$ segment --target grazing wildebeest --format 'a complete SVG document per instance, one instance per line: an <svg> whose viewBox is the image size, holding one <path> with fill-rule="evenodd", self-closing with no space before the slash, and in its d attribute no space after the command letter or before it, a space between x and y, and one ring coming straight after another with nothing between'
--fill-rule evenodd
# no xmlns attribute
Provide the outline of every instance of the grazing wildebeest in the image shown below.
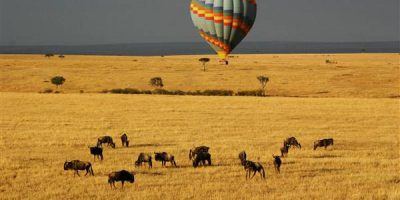
<svg viewBox="0 0 400 200"><path fill-rule="evenodd" d="M121 137L122 146L124 146L128 147L129 145L129 143L128 136L124 133Z"/></svg>
<svg viewBox="0 0 400 200"><path fill-rule="evenodd" d="M210 167L212 163L211 162L211 154L207 152L201 151L197 153L193 161L193 165L195 168L199 166L200 162L204 167L206 164L206 160L207 162Z"/></svg>
<svg viewBox="0 0 400 200"><path fill-rule="evenodd" d="M315 141L314 144L314 150L315 150L319 147L325 147L325 149L329 146L334 144L334 140L331 138L327 139L324 139Z"/></svg>
<svg viewBox="0 0 400 200"><path fill-rule="evenodd" d="M245 164L246 159L247 161L247 155L245 151L243 151L239 153L239 158L241 162L241 165L244 166Z"/></svg>
<svg viewBox="0 0 400 200"><path fill-rule="evenodd" d="M103 160L103 148L99 147L100 146L97 146L93 147L89 147L90 149L91 156L92 154L94 157L94 161L96 157L97 157L102 160Z"/></svg>
<svg viewBox="0 0 400 200"><path fill-rule="evenodd" d="M280 150L281 152L281 157L286 157L284 156L288 154L290 145L287 144L285 145L283 147L282 146Z"/></svg>
<svg viewBox="0 0 400 200"><path fill-rule="evenodd" d="M247 160L245 163L244 168L246 172L246 179L250 178L251 180L254 177L257 172L259 173L262 179L265 179L265 171L263 167L260 163ZM251 177L251 172L253 172L253 174Z"/></svg>
<svg viewBox="0 0 400 200"><path fill-rule="evenodd" d="M97 146L102 146L102 144L108 144L106 145L113 147L111 148L115 148L115 142L114 144L113 140L111 136L105 136L98 138Z"/></svg>
<svg viewBox="0 0 400 200"><path fill-rule="evenodd" d="M115 182L121 181L122 183L122 189L124 185L125 180L131 183L133 183L135 179L134 176L135 175L134 172L130 172L125 170L120 170L122 171L113 172L108 175L109 179L108 178L108 183L109 183L111 188L116 188L115 186Z"/></svg>
<svg viewBox="0 0 400 200"><path fill-rule="evenodd" d="M173 155L169 154L166 152L154 152L155 156L155 160L157 161L161 161L162 162L162 166L166 166L166 162L170 162L172 166L177 166Z"/></svg>
<svg viewBox="0 0 400 200"><path fill-rule="evenodd" d="M78 160L73 160L69 162L67 160L64 164L64 170L75 170L74 177L76 173L79 177L80 176L78 171L81 170L86 170L86 172L85 177L88 173L91 174L93 177L94 175L94 173L92 168L92 164L90 162L86 162Z"/></svg>
<svg viewBox="0 0 400 200"><path fill-rule="evenodd" d="M143 165L141 164L147 162L149 166L149 168L152 168L152 156L150 154L140 153L136 162L135 161L135 166L138 167Z"/></svg>
<svg viewBox="0 0 400 200"><path fill-rule="evenodd" d="M296 147L301 149L301 145L297 140L295 137L289 137L291 138L286 138L288 139L284 140L284 146L289 145L289 147L292 146Z"/></svg>
<svg viewBox="0 0 400 200"><path fill-rule="evenodd" d="M192 149L190 149L189 154L189 160L193 160L196 156L198 153L203 152L207 152L209 151L209 147L205 146L198 146L200 147L196 147Z"/></svg>
<svg viewBox="0 0 400 200"><path fill-rule="evenodd" d="M273 163L276 171L279 173L280 173L280 167L282 163L280 156L278 156L272 155L274 159Z"/></svg>

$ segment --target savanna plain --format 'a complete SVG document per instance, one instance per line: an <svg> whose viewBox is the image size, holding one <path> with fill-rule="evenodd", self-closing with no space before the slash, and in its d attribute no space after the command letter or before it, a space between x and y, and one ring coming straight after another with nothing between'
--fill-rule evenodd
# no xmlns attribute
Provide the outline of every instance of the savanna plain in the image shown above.
<svg viewBox="0 0 400 200"><path fill-rule="evenodd" d="M400 87L399 54L301 54L277 55L237 55L230 59L230 66L220 65L213 55L205 73L198 60L201 56L136 57L132 56L72 56L46 58L42 55L0 55L0 199L400 199ZM141 95L105 94L100 91L116 88L152 89L148 82L151 77L163 77L165 89L190 91L210 89L250 90L259 88L257 75L267 75L270 80L267 86L268 97L241 97ZM150 153L164 151L175 155L178 167L161 167L161 163L154 163L152 168L135 168L134 163L140 152ZM188 157L189 148L202 145L210 146L213 166L193 168ZM238 152L247 151L248 159L262 163L266 171L266 179L262 180L259 175L246 181L245 172L238 159ZM302 149L290 149L288 156L284 158L280 174L274 172L272 154L278 155L284 139L294 135L302 145ZM75 159L89 161L93 164L94 176L74 176L72 171L63 171L64 161ZM95 145L97 137L111 135L118 146L114 149L105 146L103 161L93 160L87 147ZM124 189L119 182L116 189L111 189L107 182L109 172L123 169L136 172L135 183L126 183ZM335 143L331 148L313 150L313 142L318 139L334 137ZM48 81L57 74L66 77L66 82L58 89ZM126 132L130 141L130 147L122 147L119 138L122 132ZM61 91L57 94L38 93L47 88Z"/></svg>

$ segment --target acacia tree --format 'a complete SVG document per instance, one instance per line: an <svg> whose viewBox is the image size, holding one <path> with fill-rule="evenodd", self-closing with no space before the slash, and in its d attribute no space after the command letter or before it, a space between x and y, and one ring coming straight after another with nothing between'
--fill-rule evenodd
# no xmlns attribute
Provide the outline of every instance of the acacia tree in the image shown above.
<svg viewBox="0 0 400 200"><path fill-rule="evenodd" d="M161 77L153 77L152 79L151 77L149 84L154 87L158 88L162 88L164 85Z"/></svg>
<svg viewBox="0 0 400 200"><path fill-rule="evenodd" d="M269 81L269 78L265 76L258 76L257 78L260 83L262 92L263 94L261 95L265 96L266 95L266 91L264 90L266 90L266 86Z"/></svg>
<svg viewBox="0 0 400 200"><path fill-rule="evenodd" d="M200 58L199 60L203 65L203 71L206 71L206 67L205 67L207 62L211 61L210 60L209 58Z"/></svg>
<svg viewBox="0 0 400 200"><path fill-rule="evenodd" d="M64 77L60 76L56 76L52 78L51 81L52 84L56 85L57 88L62 85L63 85L66 80Z"/></svg>

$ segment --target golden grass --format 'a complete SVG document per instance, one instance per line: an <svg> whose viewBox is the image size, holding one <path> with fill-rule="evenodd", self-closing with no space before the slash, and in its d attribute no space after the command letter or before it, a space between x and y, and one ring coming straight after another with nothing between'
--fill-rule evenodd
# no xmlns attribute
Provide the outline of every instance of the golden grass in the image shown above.
<svg viewBox="0 0 400 200"><path fill-rule="evenodd" d="M212 97L194 97L94 94L52 94L4 93L0 95L1 103L1 155L0 196L6 199L127 199L135 198L150 199L292 199L400 199L399 181L399 101L395 99L295 98ZM179 168L161 168L161 163L156 163L153 169L135 169L133 163L139 152L168 151L176 156ZM262 162L267 169L267 178L264 182L257 177L250 181L245 181L245 173L237 158L237 154L245 149L250 159ZM281 174L275 174L272 164L272 154L278 154L282 140L289 136L296 136L303 145L303 150L292 150L284 161ZM187 157L188 149L195 145L210 145L214 163L212 167L193 169ZM87 146L95 143L97 136L112 135L117 142L117 149L106 148L104 162L93 162ZM125 189L111 190L107 183L107 173L123 169L137 171L136 183L126 185ZM72 171L63 171L63 161L77 159L91 161L94 165L95 177L73 177ZM332 136L335 140L334 148L312 151L313 140ZM131 148L122 148L118 137L122 131L127 131L132 144Z"/></svg>
<svg viewBox="0 0 400 200"><path fill-rule="evenodd" d="M346 54L322 55L242 55L232 59L228 67L219 65L215 59L208 65L209 71L204 73L198 60L201 56L131 57L101 56L68 56L64 59L54 58L45 58L41 55L0 55L0 199L341 199L400 199L400 186L400 101L399 54ZM130 87L140 89L149 89L148 80L155 76L162 76L168 89L194 90L216 89L249 90L258 88L256 75L269 75L268 93L273 96L268 98L128 95L97 94L100 90ZM160 163L155 163L153 169L135 168L133 164L140 152L168 151L177 157L178 168L162 168ZM238 153L245 149L249 158L262 163L267 170L267 180L260 180L259 176L247 182L244 171L237 158ZM282 174L275 174L272 164L272 154L278 154L284 138L296 135L304 149L291 150L288 158L283 159ZM194 169L188 159L188 149L198 145L206 145L210 147L214 166ZM120 169L134 170L137 174L135 184L126 184L125 189L111 190L107 182L107 174ZM117 143L117 149L105 148L105 161L93 161L93 157L89 155L88 145L94 145L98 136L111 135ZM95 177L73 177L73 171L63 171L64 160L78 159L93 162ZM58 74L65 76L67 81L61 90L66 94L37 94L45 88L55 88L45 81ZM336 144L331 148L312 151L313 140L333 136ZM131 148L121 148L119 137L123 130L127 132L131 142ZM285 96L320 97L326 98L285 98ZM335 60L338 64L326 64L325 59ZM85 94L76 94L83 89Z"/></svg>
<svg viewBox="0 0 400 200"><path fill-rule="evenodd" d="M268 95L286 97L290 96L313 97L400 97L399 62L399 54L290 54L286 55L241 55L237 58L231 58L229 66L219 65L216 56L205 56L213 59L207 66L208 70L205 74L198 60L201 56L168 56L164 57L104 56L73 56L67 55L65 59L56 58L46 58L42 55L0 55L0 92L37 92L42 91L46 88L56 88L48 82L54 75L61 75L68 79L61 90L66 93L76 93L82 90L86 92L97 92L107 89L130 87L140 89L151 89L148 83L151 77L162 76L167 89L192 90L218 89L243 90L252 90L260 88L256 77L265 74L271 79L267 86ZM327 59L337 62L337 64L325 64Z"/></svg>

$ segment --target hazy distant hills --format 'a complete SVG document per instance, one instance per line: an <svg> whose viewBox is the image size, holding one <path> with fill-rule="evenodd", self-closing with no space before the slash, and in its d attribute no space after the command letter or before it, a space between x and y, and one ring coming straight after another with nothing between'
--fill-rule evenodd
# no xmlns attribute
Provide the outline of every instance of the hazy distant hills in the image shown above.
<svg viewBox="0 0 400 200"><path fill-rule="evenodd" d="M0 46L0 54L43 54L47 53L62 54L76 54L99 55L131 55L146 56L169 55L213 54L213 53L206 43L145 43L123 44L93 45L65 46L61 45L49 46ZM343 42L337 43L315 42L245 42L239 45L233 53L244 54L282 53L358 53L362 52L373 53L400 53L400 41L390 41L388 42Z"/></svg>

